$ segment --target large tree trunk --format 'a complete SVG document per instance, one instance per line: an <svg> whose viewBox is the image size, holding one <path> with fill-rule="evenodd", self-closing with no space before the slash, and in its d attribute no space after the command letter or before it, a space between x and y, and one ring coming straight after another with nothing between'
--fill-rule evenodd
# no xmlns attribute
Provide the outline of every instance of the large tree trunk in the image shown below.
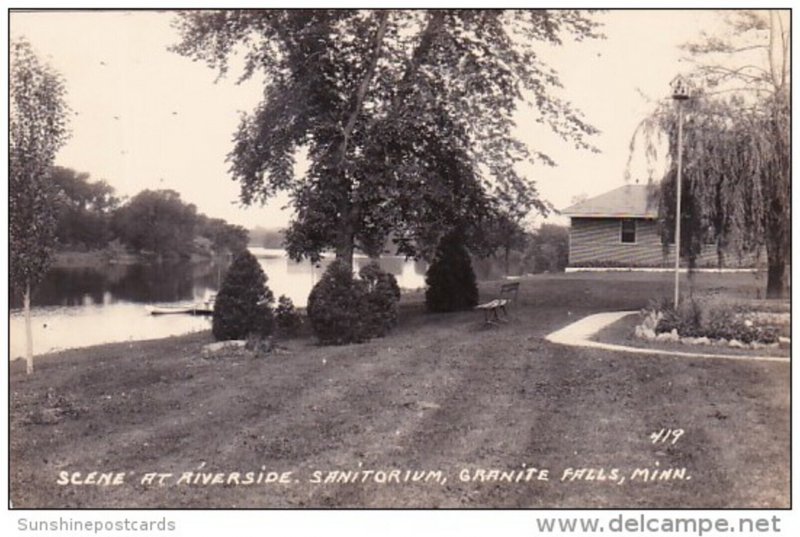
<svg viewBox="0 0 800 537"><path fill-rule="evenodd" d="M30 302L31 290L30 283L26 283L26 286L23 299L24 303L25 326L26 338L26 368L27 374L33 374L33 347L32 324L30 308Z"/></svg>
<svg viewBox="0 0 800 537"><path fill-rule="evenodd" d="M785 270L785 265L782 261L776 262L770 261L768 265L766 298L784 298L786 293Z"/></svg>
<svg viewBox="0 0 800 537"><path fill-rule="evenodd" d="M688 291L689 298L692 299L694 295L694 291L696 282L696 256L690 254L687 264L687 269Z"/></svg>
<svg viewBox="0 0 800 537"><path fill-rule="evenodd" d="M338 159L336 163L337 173L344 173L348 147L350 139L362 109L371 82L374 77L388 25L388 11L381 14L380 21L375 38L375 42L370 63L356 94L355 105L349 116L348 120L342 130L342 137L338 152ZM427 55L444 23L444 12L436 9L431 15L423 32L420 44L413 52L403 77L400 82L398 91L394 95L389 113L390 115L398 113L406 87L410 85L425 56ZM356 210L350 206L347 210L339 211L343 218L338 234L336 249L336 259L343 262L352 268L357 217ZM365 128L368 133L371 129L372 123Z"/></svg>
<svg viewBox="0 0 800 537"><path fill-rule="evenodd" d="M773 197L767 210L766 243L768 263L767 298L785 298L787 293L786 264L790 260L791 244L791 184L790 180L791 166L791 127L788 59L789 61L789 44L785 37L782 17L777 13L770 13L770 42L768 50L772 83L775 90L773 103L771 107L774 145L773 150L776 156L776 167L770 172L771 186L767 191Z"/></svg>
<svg viewBox="0 0 800 537"><path fill-rule="evenodd" d="M364 103L368 90L376 71L388 25L389 11L381 13L380 21L375 38L375 42L370 63L356 94L355 105L349 116L348 120L342 129L342 137L338 151L338 158L336 162L337 173L345 173L348 145ZM404 95L404 90L411 82L423 59L427 54L444 22L444 12L437 10L430 17L422 36L420 44L414 51L402 79L399 84L400 87L393 97L391 107L389 112L390 116L398 112ZM357 209L349 205L349 201L341 206L342 221L339 226L336 249L336 260L346 263L352 269L356 226L358 222ZM371 130L375 119L366 128L367 133Z"/></svg>
<svg viewBox="0 0 800 537"><path fill-rule="evenodd" d="M343 218L343 220L339 225L336 249L336 260L344 263L352 269L353 265L354 245L355 234L353 222L352 218Z"/></svg>
<svg viewBox="0 0 800 537"><path fill-rule="evenodd" d="M342 138L339 146L338 157L336 164L336 173L347 183L345 166L349 141L363 107L363 103L376 70L388 25L388 10L381 14L379 26L376 33L375 42L371 60L366 73L360 83L356 96L354 107L350 114L347 122L342 129ZM354 245L357 214L349 199L340 202L340 212L342 220L339 226L336 249L336 259L353 268L353 261ZM350 184L345 187L350 190Z"/></svg>
<svg viewBox="0 0 800 537"><path fill-rule="evenodd" d="M352 268L353 266L353 261L354 249L352 241L349 244L345 243L340 243L336 251L336 260L344 263L348 266Z"/></svg>
<svg viewBox="0 0 800 537"><path fill-rule="evenodd" d="M786 280L786 265L789 260L790 252L790 232L788 203L790 199L789 189L785 188L773 193L774 201L769 208L770 212L766 227L766 247L768 268L766 298L785 298L787 289ZM775 181L785 181L788 185L788 177L778 177ZM786 169L790 169L787 162Z"/></svg>

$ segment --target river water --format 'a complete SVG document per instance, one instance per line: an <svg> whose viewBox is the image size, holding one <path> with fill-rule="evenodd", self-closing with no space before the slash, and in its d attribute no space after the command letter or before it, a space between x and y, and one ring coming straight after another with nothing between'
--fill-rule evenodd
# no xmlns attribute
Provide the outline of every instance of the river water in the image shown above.
<svg viewBox="0 0 800 537"><path fill-rule="evenodd" d="M217 291L228 265L222 261L198 263L111 265L101 267L53 268L38 287L32 299L32 320L35 354L108 343L160 338L210 329L210 317L186 315L151 315L144 309L146 304L169 305L201 301ZM282 294L291 298L296 307L304 307L309 293L325 269L327 262L315 266L308 262L295 263L281 249L250 248L269 278L267 284L277 299ZM395 275L401 288L409 290L424 287L425 263L389 256L381 259L381 268ZM11 300L10 325L10 359L25 355L24 319L18 296ZM368 258L356 256L355 263L358 268L369 262Z"/></svg>

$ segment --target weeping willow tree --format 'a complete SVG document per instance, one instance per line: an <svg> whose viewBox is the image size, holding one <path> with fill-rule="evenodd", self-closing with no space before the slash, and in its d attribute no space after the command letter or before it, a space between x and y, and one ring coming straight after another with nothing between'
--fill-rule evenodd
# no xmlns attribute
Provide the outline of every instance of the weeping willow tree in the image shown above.
<svg viewBox="0 0 800 537"><path fill-rule="evenodd" d="M691 99L684 101L683 158L681 213L681 254L693 269L704 245L716 244L719 265L724 264L726 255L741 258L766 252L768 265L766 297L771 298L783 297L786 292L785 270L790 257L790 127L788 53L788 33L782 12L748 12L735 12L727 21L732 32L725 38L708 36L703 43L685 45L695 67L691 75L696 90ZM639 126L631 146L636 147L637 137L644 137L647 157L656 160L660 137L667 140L667 172L653 194L658 198L662 237L667 245L674 236L678 138L678 119L675 104L665 101Z"/></svg>

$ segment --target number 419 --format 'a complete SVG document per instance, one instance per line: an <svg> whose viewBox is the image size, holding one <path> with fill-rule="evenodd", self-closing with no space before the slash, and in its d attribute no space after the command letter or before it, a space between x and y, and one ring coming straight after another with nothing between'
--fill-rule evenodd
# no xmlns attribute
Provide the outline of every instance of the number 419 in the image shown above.
<svg viewBox="0 0 800 537"><path fill-rule="evenodd" d="M681 437L685 431L682 429L668 429L662 428L661 430L654 432L650 434L650 438L653 444L660 443L666 443L668 442L674 445Z"/></svg>

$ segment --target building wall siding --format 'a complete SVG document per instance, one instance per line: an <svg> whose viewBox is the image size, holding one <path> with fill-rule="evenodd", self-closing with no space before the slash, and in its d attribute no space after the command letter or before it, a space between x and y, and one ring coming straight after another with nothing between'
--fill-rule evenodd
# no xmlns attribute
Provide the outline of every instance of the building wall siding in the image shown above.
<svg viewBox="0 0 800 537"><path fill-rule="evenodd" d="M636 243L621 243L621 220L617 218L572 218L569 239L569 266L576 267L604 266L611 267L629 266L634 267L674 267L674 245L670 245L665 249L662 244L655 220L636 218ZM716 247L710 244L696 261L697 267L716 267L718 263ZM726 260L725 267L753 266L757 263L754 255L742 260Z"/></svg>

